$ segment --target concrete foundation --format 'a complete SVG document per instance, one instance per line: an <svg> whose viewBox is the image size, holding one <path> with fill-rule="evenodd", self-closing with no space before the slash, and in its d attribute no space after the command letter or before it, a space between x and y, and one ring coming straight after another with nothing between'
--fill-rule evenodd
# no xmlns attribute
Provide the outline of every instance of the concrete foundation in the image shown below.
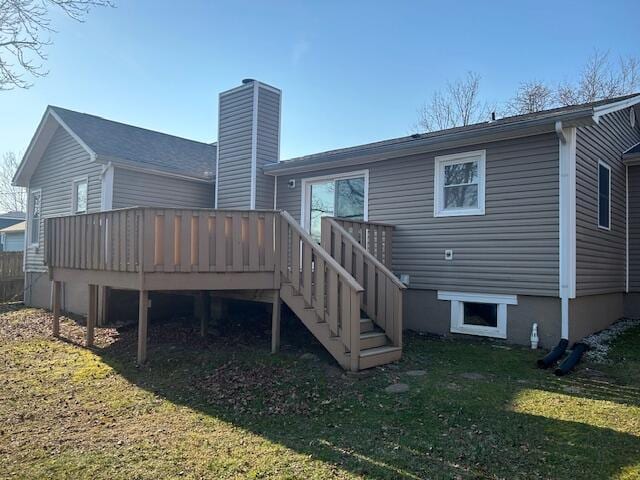
<svg viewBox="0 0 640 480"><path fill-rule="evenodd" d="M542 297L518 295L518 305L508 305L507 310L507 342L516 344L529 345L532 325L537 322L540 345L545 348L550 348L558 342L561 332L560 311L560 299L552 297ZM445 336L460 336L450 333L450 320L451 310L450 301L437 300L437 291L427 290L407 289L404 296L404 327L416 331L432 333Z"/></svg>

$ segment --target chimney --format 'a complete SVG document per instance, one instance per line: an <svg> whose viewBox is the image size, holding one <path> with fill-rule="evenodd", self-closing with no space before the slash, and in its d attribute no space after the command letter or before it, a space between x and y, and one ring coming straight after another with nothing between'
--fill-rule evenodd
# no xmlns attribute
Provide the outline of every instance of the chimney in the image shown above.
<svg viewBox="0 0 640 480"><path fill-rule="evenodd" d="M219 100L218 149L216 172L215 208L264 209L273 209L274 191L274 179L262 174L262 166L279 161L281 90L252 79L245 79L239 87L220 93Z"/></svg>

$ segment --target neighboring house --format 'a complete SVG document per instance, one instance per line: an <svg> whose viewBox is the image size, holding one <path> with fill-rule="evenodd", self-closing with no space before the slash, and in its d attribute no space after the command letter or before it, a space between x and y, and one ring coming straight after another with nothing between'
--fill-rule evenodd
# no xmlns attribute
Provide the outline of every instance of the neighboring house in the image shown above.
<svg viewBox="0 0 640 480"><path fill-rule="evenodd" d="M27 284L35 285L27 295L27 303L49 306L50 282L44 274L42 218L136 205L230 209L274 209L287 211L317 241L323 237L320 218L326 215L394 225L392 250L384 260L408 287L403 293L403 327L432 333L482 335L526 345L536 322L542 345L549 347L561 337L576 341L626 315L640 315L640 190L640 128L635 120L640 94L363 145L280 161L280 91L257 81L248 81L220 95L218 143L207 145L49 106L15 178L15 183L29 188ZM83 311L86 286L66 282L67 309ZM368 273L358 271L340 248L330 252L361 284ZM286 272L305 275L306 263L290 257ZM367 289L380 283L379 275L366 282L364 297L371 301ZM169 247L157 239L155 249ZM192 265L198 251L191 247ZM234 239L244 239L244 229Z"/></svg>
<svg viewBox="0 0 640 480"><path fill-rule="evenodd" d="M11 211L0 215L0 229L19 223L24 221L26 217L24 212Z"/></svg>
<svg viewBox="0 0 640 480"><path fill-rule="evenodd" d="M26 222L23 221L10 226L0 229L0 241L2 245L2 251L12 252L17 251L23 251L24 247Z"/></svg>

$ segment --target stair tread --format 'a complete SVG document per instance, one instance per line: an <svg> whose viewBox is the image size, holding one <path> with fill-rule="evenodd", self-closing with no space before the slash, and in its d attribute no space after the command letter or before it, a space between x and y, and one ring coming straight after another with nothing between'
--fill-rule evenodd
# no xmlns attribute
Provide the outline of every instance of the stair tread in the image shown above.
<svg viewBox="0 0 640 480"><path fill-rule="evenodd" d="M364 332L363 331L360 335L360 339L367 338L378 336L385 336L384 332L380 330L372 330Z"/></svg>
<svg viewBox="0 0 640 480"><path fill-rule="evenodd" d="M371 356L388 353L396 351L400 351L401 349L400 347L390 346L381 346L363 350L360 353L360 357L366 357Z"/></svg>

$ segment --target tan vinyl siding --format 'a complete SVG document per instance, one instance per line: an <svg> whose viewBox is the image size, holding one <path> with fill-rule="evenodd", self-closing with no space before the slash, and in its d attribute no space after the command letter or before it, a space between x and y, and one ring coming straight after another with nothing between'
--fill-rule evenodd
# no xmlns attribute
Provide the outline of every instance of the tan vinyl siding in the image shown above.
<svg viewBox="0 0 640 480"><path fill-rule="evenodd" d="M101 165L90 162L90 156L85 149L72 138L62 127L58 127L29 183L29 191L41 189L41 195L42 218L72 214L72 183L74 179L88 177L88 212L100 211L101 189ZM28 246L26 253L26 271L44 271L43 258L43 240L44 222L41 221L39 247ZM31 195L29 195L28 213L31 214Z"/></svg>
<svg viewBox="0 0 640 480"><path fill-rule="evenodd" d="M629 292L640 292L640 165L637 166L630 166L628 169L628 179L629 231Z"/></svg>
<svg viewBox="0 0 640 480"><path fill-rule="evenodd" d="M258 124L257 128L256 157L257 168L256 175L256 208L260 209L265 208L273 208L274 182L272 177L264 175L261 170L264 166L278 161L279 151L280 94L264 87L260 85L258 97Z"/></svg>
<svg viewBox="0 0 640 480"><path fill-rule="evenodd" d="M115 167L114 171L113 190L113 208L121 208L135 206L141 206L187 208L213 208L213 202L214 184L200 182L123 169Z"/></svg>
<svg viewBox="0 0 640 480"><path fill-rule="evenodd" d="M621 158L623 152L640 141L640 130L631 127L629 119L629 108L601 117L599 125L578 128L576 150L576 290L578 296L619 292L624 291L626 280L626 244L625 167ZM599 159L611 167L611 231L598 228L598 163Z"/></svg>
<svg viewBox="0 0 640 480"><path fill-rule="evenodd" d="M219 99L220 105L218 148L218 208L250 208L251 176L252 130L254 84L249 84L237 89L221 94Z"/></svg>
<svg viewBox="0 0 640 480"><path fill-rule="evenodd" d="M278 178L278 208L288 210L296 219L300 219L301 191L301 178L365 169L369 169L369 220L396 224L393 243L393 271L410 274L410 288L548 296L558 296L559 233L558 228L559 194L558 165L559 157L558 140L554 133L475 146L466 149L451 150L332 170L313 171L306 174L284 175ZM480 216L434 218L434 156L480 149L486 149L486 215ZM444 260L444 249L454 249L453 261ZM290 189L287 183L290 178L296 178L296 188Z"/></svg>

